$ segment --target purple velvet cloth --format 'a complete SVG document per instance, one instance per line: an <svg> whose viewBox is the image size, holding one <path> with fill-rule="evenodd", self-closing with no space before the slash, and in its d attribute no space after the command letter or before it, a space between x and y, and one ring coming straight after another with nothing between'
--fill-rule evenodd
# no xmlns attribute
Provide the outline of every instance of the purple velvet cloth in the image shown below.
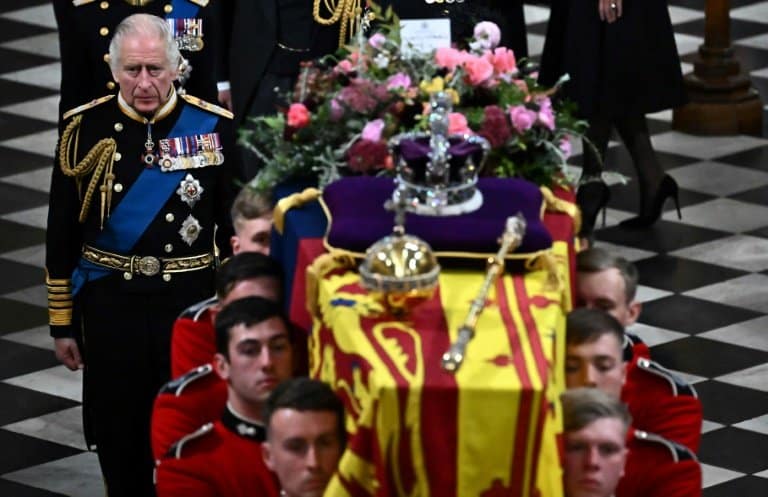
<svg viewBox="0 0 768 497"><path fill-rule="evenodd" d="M520 211L526 219L527 228L522 244L515 253L529 253L548 248L552 245L551 236L540 218L543 199L539 187L529 182L518 179L480 178L478 184L484 200L482 207L472 213L445 217L422 216L408 213L406 219L406 232L417 236L428 242L435 252L455 251L459 252L494 253L498 251L500 237L504 230L506 219ZM392 232L394 213L384 209L384 204L391 196L395 185L391 178L362 176L344 178L329 185L323 190L323 199L331 214L331 224L328 242L331 246L362 253L376 241Z"/></svg>

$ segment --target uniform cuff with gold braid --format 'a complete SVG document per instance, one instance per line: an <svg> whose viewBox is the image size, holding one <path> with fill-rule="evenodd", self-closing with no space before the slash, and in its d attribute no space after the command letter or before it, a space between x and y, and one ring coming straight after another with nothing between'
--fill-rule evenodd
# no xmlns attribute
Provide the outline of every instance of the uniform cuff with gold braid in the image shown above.
<svg viewBox="0 0 768 497"><path fill-rule="evenodd" d="M70 279L54 279L49 277L46 269L46 283L48 291L48 301L49 323L52 326L67 326L71 325L72 319L72 291Z"/></svg>

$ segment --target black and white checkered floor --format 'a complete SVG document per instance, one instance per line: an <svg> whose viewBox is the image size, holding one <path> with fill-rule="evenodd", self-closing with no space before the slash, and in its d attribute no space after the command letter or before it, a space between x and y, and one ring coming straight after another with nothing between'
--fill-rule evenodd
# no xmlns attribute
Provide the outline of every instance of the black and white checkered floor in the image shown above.
<svg viewBox="0 0 768 497"><path fill-rule="evenodd" d="M615 249L638 264L641 274L641 297L646 303L637 331L651 346L654 357L693 381L704 401L705 425L700 457L704 470L705 497L768 497L768 139L745 136L702 138L670 131L671 112L650 116L654 144L666 169L681 184L682 222L669 211L652 230L628 233L615 224L632 214L636 201L634 186L614 185L607 226L598 232L599 244ZM60 71L57 34L50 0L0 1L0 275L0 483L0 495L12 497L99 496L104 494L95 455L84 451L80 421L80 377L57 364L52 352L52 340L48 337L43 263L48 187L55 141ZM768 0L731 0L732 38L736 55L768 103ZM692 55L703 40L704 20L702 0L670 0L670 10L685 71L690 71ZM531 54L541 53L549 10L530 5L526 9ZM632 177L627 151L617 145L610 150L607 165Z"/></svg>

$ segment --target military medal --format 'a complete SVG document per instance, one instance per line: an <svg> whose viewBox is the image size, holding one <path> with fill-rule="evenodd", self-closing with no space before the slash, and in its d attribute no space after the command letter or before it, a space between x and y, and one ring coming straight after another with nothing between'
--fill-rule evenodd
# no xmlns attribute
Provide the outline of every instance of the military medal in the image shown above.
<svg viewBox="0 0 768 497"><path fill-rule="evenodd" d="M166 19L171 32L179 50L196 51L201 51L204 45L203 36L203 23L202 19L183 18L177 18L175 19Z"/></svg>
<svg viewBox="0 0 768 497"><path fill-rule="evenodd" d="M147 139L144 145L145 149L141 156L142 160L146 167L150 167L154 164L157 159L157 155L154 151L155 144L152 138L151 131L151 123L148 123L147 128Z"/></svg>
<svg viewBox="0 0 768 497"><path fill-rule="evenodd" d="M224 161L224 156L221 151L222 147L218 133L206 133L208 134L192 135L163 139L159 140L159 146L160 154L158 160L160 167L165 172L221 165Z"/></svg>
<svg viewBox="0 0 768 497"><path fill-rule="evenodd" d="M202 227L198 220L191 215L189 215L184 221L178 233L181 235L182 240L190 246L196 241L199 236Z"/></svg>
<svg viewBox="0 0 768 497"><path fill-rule="evenodd" d="M180 185L176 192L180 197L182 201L186 203L191 209L194 205L200 199L204 189L201 185L199 180L195 179L192 175L188 173L185 178L181 181Z"/></svg>

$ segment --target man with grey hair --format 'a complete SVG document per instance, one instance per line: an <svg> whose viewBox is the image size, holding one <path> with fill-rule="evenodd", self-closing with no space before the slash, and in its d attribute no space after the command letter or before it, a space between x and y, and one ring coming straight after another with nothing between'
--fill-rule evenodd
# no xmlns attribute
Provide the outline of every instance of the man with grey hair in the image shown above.
<svg viewBox="0 0 768 497"><path fill-rule="evenodd" d="M231 113L190 95L178 95L173 85L179 56L170 27L163 19L143 13L124 18L115 30L110 49L113 75L121 87L118 96L108 95L64 113L51 185L46 250L46 264L50 323L57 357L70 369L84 369L84 417L88 445L96 448L110 497L153 495L152 460L149 441L149 421L154 395L169 378L170 337L173 320L184 308L214 293L213 274L217 247L223 257L230 254L229 239L233 233L228 213L236 191L233 175Z"/></svg>
<svg viewBox="0 0 768 497"><path fill-rule="evenodd" d="M223 0L181 0L165 1L129 0L107 1L85 0L65 0L52 2L58 26L61 57L61 89L60 115L69 109L116 90L118 81L111 76L113 72L108 65L113 54L108 51L108 46L118 24L131 15L143 13L162 17L169 26L174 42L187 62L184 66L192 69L184 72L185 87L191 94L212 101L217 98L218 65L217 61L223 48L220 35L221 27L220 17Z"/></svg>

